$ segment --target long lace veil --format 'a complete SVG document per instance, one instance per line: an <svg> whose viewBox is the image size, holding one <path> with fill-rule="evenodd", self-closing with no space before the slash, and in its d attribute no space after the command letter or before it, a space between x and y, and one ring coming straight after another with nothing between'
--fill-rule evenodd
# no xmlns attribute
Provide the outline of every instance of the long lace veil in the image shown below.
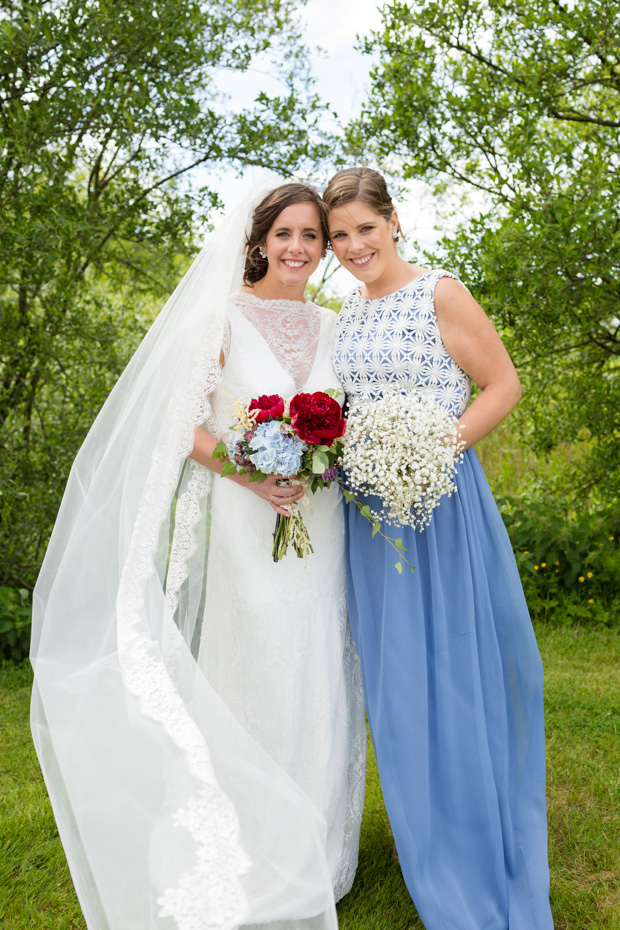
<svg viewBox="0 0 620 930"><path fill-rule="evenodd" d="M207 423L213 431L209 399L218 381L227 301L241 283L244 233L253 208L267 190L264 185L228 216L171 296L104 405L76 459L34 595L32 657L35 676L32 706L33 737L88 930L227 930L259 924L266 930L333 930L337 927L330 876L325 856L325 824L307 797L238 723L201 672L194 657L204 611L204 584L209 547L209 495L214 473L188 459L196 425Z"/></svg>

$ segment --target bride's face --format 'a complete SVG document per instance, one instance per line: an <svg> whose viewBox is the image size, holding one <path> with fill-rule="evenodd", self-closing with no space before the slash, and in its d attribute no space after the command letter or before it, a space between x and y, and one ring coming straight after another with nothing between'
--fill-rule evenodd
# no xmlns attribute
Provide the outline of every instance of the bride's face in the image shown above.
<svg viewBox="0 0 620 930"><path fill-rule="evenodd" d="M320 218L316 206L311 203L305 202L290 205L281 212L268 232L263 247L267 251L268 263L268 271L263 280L266 285L277 284L294 287L304 287L307 281L318 265L325 245L321 228Z"/></svg>
<svg viewBox="0 0 620 930"><path fill-rule="evenodd" d="M331 244L338 259L355 277L366 284L370 284L379 280L385 272L389 272L394 262L399 261L392 233L398 229L398 219L395 211L388 220L361 201L352 201L331 210L328 220Z"/></svg>

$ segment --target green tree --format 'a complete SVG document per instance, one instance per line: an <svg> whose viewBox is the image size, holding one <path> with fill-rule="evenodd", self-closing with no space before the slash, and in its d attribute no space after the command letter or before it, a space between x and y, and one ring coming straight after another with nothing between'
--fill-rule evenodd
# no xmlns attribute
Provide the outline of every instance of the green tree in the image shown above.
<svg viewBox="0 0 620 930"><path fill-rule="evenodd" d="M348 128L349 146L367 160L369 146L377 159L405 178L424 178L439 191L457 183L483 204L477 215L440 243L444 260L456 268L502 329L527 388L520 419L536 448L547 450L560 441L579 441L588 454L574 457L573 492L577 497L589 493L609 498L620 493L620 170L620 5L611 0L443 0L424 4L393 2L384 7L382 29L366 40L365 50L379 59L372 72L372 88L360 119Z"/></svg>
<svg viewBox="0 0 620 930"><path fill-rule="evenodd" d="M294 0L87 0L4 0L0 7L0 447L3 451L0 484L0 584L30 585L35 578L71 460L95 413L149 323L150 310L178 277L194 247L197 216L203 220L218 203L217 193L197 181L222 166L266 166L285 174L325 153L313 140L319 105L309 81ZM234 110L217 84L221 72L244 72L259 65L280 80L281 94L258 93L251 107Z"/></svg>

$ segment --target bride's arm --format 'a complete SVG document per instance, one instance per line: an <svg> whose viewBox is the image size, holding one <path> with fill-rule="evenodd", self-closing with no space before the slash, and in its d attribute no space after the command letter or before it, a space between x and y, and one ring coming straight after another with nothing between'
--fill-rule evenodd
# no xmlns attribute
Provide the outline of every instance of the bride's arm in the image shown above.
<svg viewBox="0 0 620 930"><path fill-rule="evenodd" d="M441 336L448 353L482 390L459 420L467 449L494 429L510 412L517 404L521 396L521 388L518 376L509 355L492 323L478 303L458 281L444 276L437 282L435 293L435 309Z"/></svg>
<svg viewBox="0 0 620 930"><path fill-rule="evenodd" d="M276 512L284 516L290 515L283 507L288 506L303 495L303 488L299 486L281 487L275 483L282 476L270 475L262 482L249 482L249 475L232 474L225 477L239 485L246 487L258 496L268 501ZM213 459L213 452L217 442L216 437L200 427L195 430L193 450L190 454L193 459L220 475L225 462L219 459Z"/></svg>

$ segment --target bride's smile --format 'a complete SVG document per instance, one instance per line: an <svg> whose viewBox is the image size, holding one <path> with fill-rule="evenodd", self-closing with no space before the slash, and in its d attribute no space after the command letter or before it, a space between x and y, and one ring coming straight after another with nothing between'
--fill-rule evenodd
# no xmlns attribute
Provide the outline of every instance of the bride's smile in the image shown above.
<svg viewBox="0 0 620 930"><path fill-rule="evenodd" d="M318 266L324 247L324 240L320 220L316 206L310 203L300 203L288 206L282 211L273 227L268 232L263 245L269 263L266 275L255 289L256 296L301 300L308 279Z"/></svg>

